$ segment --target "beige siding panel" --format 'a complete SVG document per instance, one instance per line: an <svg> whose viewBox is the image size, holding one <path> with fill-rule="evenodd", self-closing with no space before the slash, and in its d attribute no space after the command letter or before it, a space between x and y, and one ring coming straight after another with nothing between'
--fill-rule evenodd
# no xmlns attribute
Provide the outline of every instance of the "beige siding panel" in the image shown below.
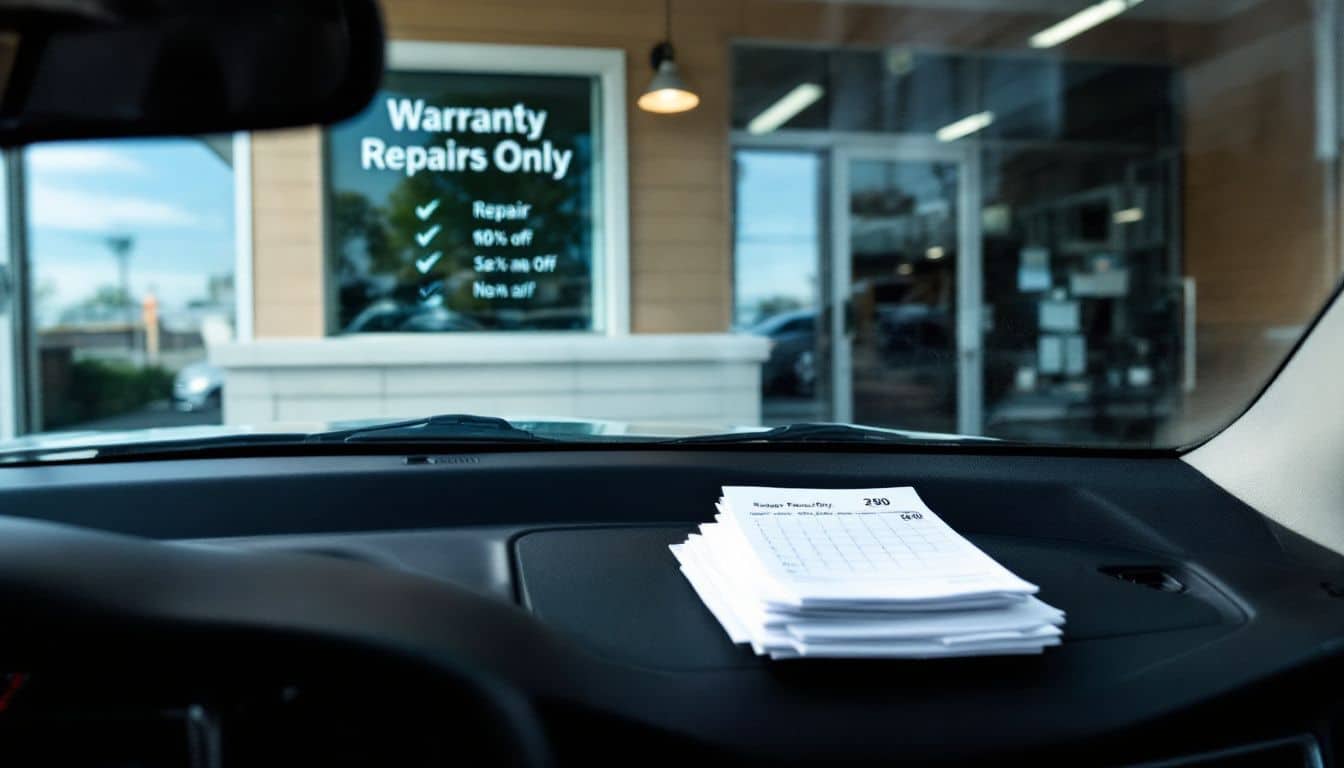
<svg viewBox="0 0 1344 768"><path fill-rule="evenodd" d="M635 308L632 325L634 332L657 333L671 332L674 327L679 332L695 333L721 330L719 317L727 317L728 309L726 303L711 301L684 301L680 302L659 303L655 302L632 303Z"/></svg>
<svg viewBox="0 0 1344 768"><path fill-rule="evenodd" d="M656 278L668 273L721 271L726 275L730 272L732 263L715 244L679 244L666 243L645 249L639 278Z"/></svg>
<svg viewBox="0 0 1344 768"><path fill-rule="evenodd" d="M721 235L725 217L721 215L701 216L660 212L652 213L641 212L641 215L631 221L631 233L635 242L645 245L669 243L687 243L698 244L717 243Z"/></svg>
<svg viewBox="0 0 1344 768"><path fill-rule="evenodd" d="M325 287L322 247L321 174L320 134L317 128L254 134L252 142L254 229L254 334L259 338L295 336L310 337L324 335Z"/></svg>
<svg viewBox="0 0 1344 768"><path fill-rule="evenodd" d="M254 227L259 230L258 243L264 246L275 244L290 246L310 246L319 245L321 232L320 217L312 215L317 211L306 213L302 211L294 212L287 210L273 210L268 215L254 217ZM265 229L265 240L261 240L260 233L261 228ZM316 260L318 254L314 252L310 256ZM269 252L265 258L269 261L270 257ZM286 252L293 252L290 247Z"/></svg>
<svg viewBox="0 0 1344 768"><path fill-rule="evenodd" d="M697 301L708 295L713 296L718 294L718 287L727 277L726 271L715 270L702 272L684 272L642 276L638 284L632 287L632 294L636 300L660 303L683 301Z"/></svg>
<svg viewBox="0 0 1344 768"><path fill-rule="evenodd" d="M270 273L270 279L256 287L255 294L257 302L269 306L302 305L321 306L323 302L323 293L321 284L310 279L305 275L296 274L291 276L278 273Z"/></svg>
<svg viewBox="0 0 1344 768"><path fill-rule="evenodd" d="M312 129L308 127L285 129L269 131L260 135L265 137L265 144L269 155L307 155L309 151L312 137Z"/></svg>
<svg viewBox="0 0 1344 768"><path fill-rule="evenodd" d="M728 175L720 156L708 153L698 153L690 156L655 154L632 156L630 172L632 188L638 189L647 185L702 185L712 188L722 188Z"/></svg>
<svg viewBox="0 0 1344 768"><path fill-rule="evenodd" d="M722 190L716 185L653 186L633 189L631 195L632 204L642 211L674 211L691 216L723 218L725 212L724 201L720 196Z"/></svg>
<svg viewBox="0 0 1344 768"><path fill-rule="evenodd" d="M265 317L267 338L311 338L323 336L324 332L322 319L325 312L324 304L287 303L283 304L274 303L267 306ZM257 321L260 330L262 315L258 312Z"/></svg>

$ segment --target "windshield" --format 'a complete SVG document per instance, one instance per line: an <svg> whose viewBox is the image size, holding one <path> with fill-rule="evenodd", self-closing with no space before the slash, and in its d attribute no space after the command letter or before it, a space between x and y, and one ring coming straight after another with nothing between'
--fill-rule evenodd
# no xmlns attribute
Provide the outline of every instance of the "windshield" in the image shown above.
<svg viewBox="0 0 1344 768"><path fill-rule="evenodd" d="M520 433L559 440L705 434L813 423L861 424L916 442L982 437L1017 443L1145 448L1191 445L1234 420L1282 362L1341 276L1339 0L888 0L879 3L764 0L473 4L467 14L413 0L383 0L390 37L382 89L361 114L339 125L230 135L40 144L5 155L3 264L8 288L0 335L0 438L113 431L101 444L208 434L325 432L338 421L364 424L462 413L528 424ZM771 434L826 440L877 439L877 431L794 429Z"/></svg>

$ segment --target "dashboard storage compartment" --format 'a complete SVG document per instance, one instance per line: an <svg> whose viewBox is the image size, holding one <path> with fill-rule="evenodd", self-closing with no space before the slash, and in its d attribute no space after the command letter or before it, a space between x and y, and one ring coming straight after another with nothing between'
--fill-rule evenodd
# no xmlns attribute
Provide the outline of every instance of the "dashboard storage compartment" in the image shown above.
<svg viewBox="0 0 1344 768"><path fill-rule="evenodd" d="M600 656L640 666L674 669L749 667L761 664L747 648L733 646L682 576L667 546L684 540L690 528L684 525L570 528L528 531L514 541L519 592L527 608L545 622L567 634ZM1177 563L1162 563L1151 554L1068 541L973 535L968 538L1015 573L1040 586L1040 597L1064 610L1068 617L1063 648L1046 650L1046 658L1077 645L1126 636L1153 636L1183 630L1236 627L1244 618L1233 602L1196 574ZM1108 572L1108 565L1139 561L1180 584L1181 590L1154 588Z"/></svg>

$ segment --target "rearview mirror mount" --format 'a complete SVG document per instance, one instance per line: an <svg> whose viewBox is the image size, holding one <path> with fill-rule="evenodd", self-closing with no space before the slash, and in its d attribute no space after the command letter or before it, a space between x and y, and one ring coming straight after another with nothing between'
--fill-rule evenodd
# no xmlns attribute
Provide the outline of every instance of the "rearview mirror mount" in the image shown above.
<svg viewBox="0 0 1344 768"><path fill-rule="evenodd" d="M384 43L382 23L375 0L267 0L134 2L130 0L0 0L0 147L60 139L211 133L331 123L355 114L369 102L381 81Z"/></svg>

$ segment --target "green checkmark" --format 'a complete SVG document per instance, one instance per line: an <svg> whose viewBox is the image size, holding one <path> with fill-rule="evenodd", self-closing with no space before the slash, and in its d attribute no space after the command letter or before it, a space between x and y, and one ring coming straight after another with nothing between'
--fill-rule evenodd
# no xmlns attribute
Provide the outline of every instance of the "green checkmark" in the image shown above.
<svg viewBox="0 0 1344 768"><path fill-rule="evenodd" d="M437 235L441 229L441 225L436 224L426 231L416 234L415 238L418 244L422 247L427 246Z"/></svg>
<svg viewBox="0 0 1344 768"><path fill-rule="evenodd" d="M417 259L415 263L418 271L422 274L428 273L442 256L442 251L436 251L421 259Z"/></svg>
<svg viewBox="0 0 1344 768"><path fill-rule="evenodd" d="M415 213L420 220L427 220L439 206L439 200L435 199L424 205L415 207Z"/></svg>

